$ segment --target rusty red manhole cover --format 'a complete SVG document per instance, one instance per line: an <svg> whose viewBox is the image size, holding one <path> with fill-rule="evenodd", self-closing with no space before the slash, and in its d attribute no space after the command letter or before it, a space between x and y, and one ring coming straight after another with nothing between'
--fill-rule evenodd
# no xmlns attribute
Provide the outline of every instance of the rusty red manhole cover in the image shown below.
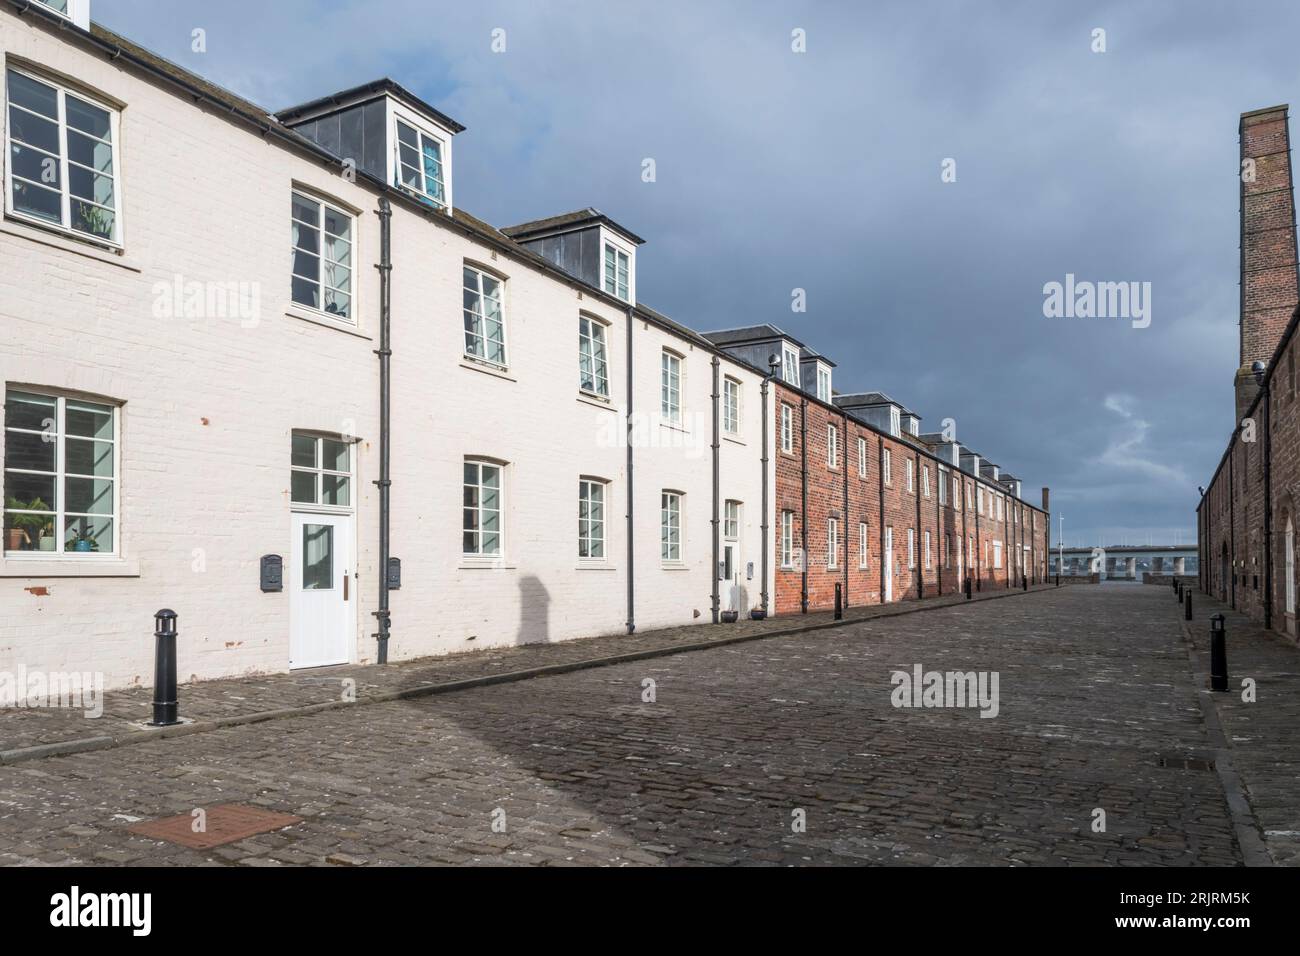
<svg viewBox="0 0 1300 956"><path fill-rule="evenodd" d="M242 804L224 804L205 808L203 818L190 813L139 823L128 828L129 832L195 849L207 849L300 823L300 817Z"/></svg>

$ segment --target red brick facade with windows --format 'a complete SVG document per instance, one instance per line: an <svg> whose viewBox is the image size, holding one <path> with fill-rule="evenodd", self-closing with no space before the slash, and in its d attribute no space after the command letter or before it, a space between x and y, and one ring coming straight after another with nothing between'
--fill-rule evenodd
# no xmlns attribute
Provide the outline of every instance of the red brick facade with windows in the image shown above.
<svg viewBox="0 0 1300 956"><path fill-rule="evenodd" d="M1047 513L1011 496L1004 487L945 463L920 442L888 436L843 410L774 379L775 413L774 559L775 573L774 613L785 614L832 608L836 583L840 583L846 607L958 593L968 572L978 589L1019 586L1019 567L1022 563L1032 584L1044 580L1050 523ZM783 408L788 408L792 426L788 452L783 442ZM892 529L892 561L887 568L884 561L885 529ZM833 467L827 452L833 426L838 447ZM836 521L835 560L830 559L830 521ZM914 532L914 566L908 561L908 531ZM867 550L864 562L860 542L860 525L865 523ZM1000 566L993 567L994 541L1000 545ZM1004 499L1001 519L992 503L997 495ZM859 441L865 447L865 474L859 463ZM787 550L782 538L788 528L794 539ZM944 502L940 503L939 478L944 473ZM799 561L799 552L806 549L806 571ZM1031 551L1018 563L1016 556L1027 546ZM889 481L884 480L886 452L889 460ZM911 491L908 487L908 461L912 468ZM978 558L972 563L967 557L972 548ZM926 534L929 538L929 563L926 559ZM974 504L982 497L983 513ZM788 549L793 560L781 560Z"/></svg>
<svg viewBox="0 0 1300 956"><path fill-rule="evenodd" d="M1235 377L1237 422L1227 448L1197 508L1200 588L1276 631L1296 637L1297 506L1300 502L1300 413L1296 385L1298 300L1296 228L1289 146L1288 109L1282 106L1243 114L1240 129L1242 160L1255 160L1254 181L1244 175L1241 191L1241 327L1239 366Z"/></svg>

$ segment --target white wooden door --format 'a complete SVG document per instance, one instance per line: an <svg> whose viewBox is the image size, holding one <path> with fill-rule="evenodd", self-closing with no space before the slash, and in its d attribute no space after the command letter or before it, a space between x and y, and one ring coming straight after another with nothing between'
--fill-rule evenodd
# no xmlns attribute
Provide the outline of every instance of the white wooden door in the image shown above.
<svg viewBox="0 0 1300 956"><path fill-rule="evenodd" d="M893 560L893 534L891 526L885 529L884 550L885 588L884 601L888 602L892 601L893 587L893 579L895 571Z"/></svg>
<svg viewBox="0 0 1300 956"><path fill-rule="evenodd" d="M292 518L292 541L290 567L287 576L290 589L290 668L304 668L347 663L349 659L349 638L353 604L352 535L352 516L293 513Z"/></svg>

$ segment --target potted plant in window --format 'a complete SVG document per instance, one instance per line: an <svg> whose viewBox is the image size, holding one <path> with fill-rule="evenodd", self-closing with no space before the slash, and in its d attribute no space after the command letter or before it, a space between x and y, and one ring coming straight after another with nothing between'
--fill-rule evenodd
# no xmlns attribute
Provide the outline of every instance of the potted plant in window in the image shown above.
<svg viewBox="0 0 1300 956"><path fill-rule="evenodd" d="M53 524L48 514L11 514L9 521L9 526L6 530L5 547L9 551L23 550L26 544L28 550L48 530L52 535ZM39 496L26 503L12 496L7 499L6 507L13 510L30 511L48 511L49 507Z"/></svg>

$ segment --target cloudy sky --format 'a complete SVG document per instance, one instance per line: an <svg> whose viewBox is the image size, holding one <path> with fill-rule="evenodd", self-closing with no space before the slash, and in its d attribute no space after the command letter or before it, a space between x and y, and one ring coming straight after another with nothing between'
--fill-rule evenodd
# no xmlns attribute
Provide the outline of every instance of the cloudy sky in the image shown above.
<svg viewBox="0 0 1300 956"><path fill-rule="evenodd" d="M594 205L648 240L639 253L640 300L700 330L772 321L836 361L839 391L883 390L922 414L927 430L953 417L958 438L1024 480L1028 499L1048 484L1069 545L1191 541L1198 484L1207 484L1232 426L1232 377L1237 363L1238 263L1237 121L1240 113L1300 95L1300 8L1288 3L993 3L523 2L93 0L94 19L268 108L277 109L389 75L469 127L456 141L456 204L498 226ZM1088 281L1151 283L1150 325L1137 329L1129 319L1045 318L1043 285L1069 275ZM807 312L790 310L795 288L807 290ZM207 52L191 51L193 29L205 29ZM806 53L791 51L795 29L806 31ZM655 159L656 182L641 181L645 158ZM945 159L955 159L955 182L942 181ZM1092 52L1097 28L1105 30L1105 53ZM496 29L504 30L505 52L491 49Z"/></svg>

